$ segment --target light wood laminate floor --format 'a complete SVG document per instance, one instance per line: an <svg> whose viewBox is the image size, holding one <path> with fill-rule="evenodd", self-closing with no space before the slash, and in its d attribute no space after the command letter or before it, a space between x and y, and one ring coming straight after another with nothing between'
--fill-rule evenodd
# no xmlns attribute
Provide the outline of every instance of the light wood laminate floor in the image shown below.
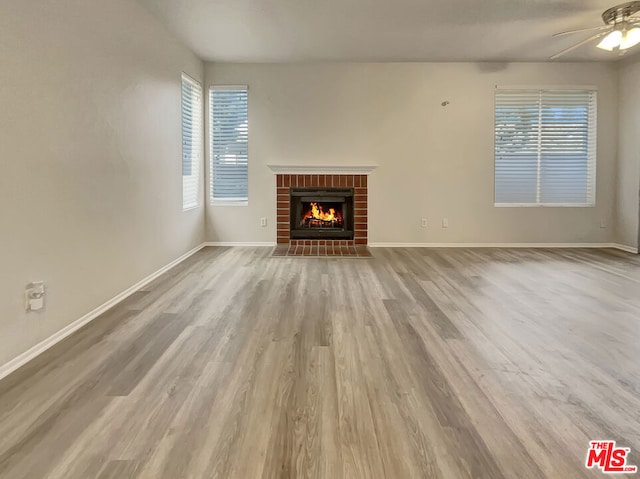
<svg viewBox="0 0 640 479"><path fill-rule="evenodd" d="M268 478L378 479L447 478L603 478L603 474L583 468L589 439L614 439L631 449L630 464L640 464L640 258L614 250L374 249L374 259L272 258L270 248L205 248L0 384L0 477L13 479Z"/></svg>

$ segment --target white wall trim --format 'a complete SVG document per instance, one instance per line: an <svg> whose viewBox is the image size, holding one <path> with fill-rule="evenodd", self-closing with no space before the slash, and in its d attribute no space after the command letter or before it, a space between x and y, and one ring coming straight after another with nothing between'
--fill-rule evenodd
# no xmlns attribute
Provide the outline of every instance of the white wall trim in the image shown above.
<svg viewBox="0 0 640 479"><path fill-rule="evenodd" d="M374 248L384 247L391 248L401 247L410 248L414 247L437 248L600 248L613 248L633 253L637 253L637 249L613 243L374 243L369 243L368 246Z"/></svg>
<svg viewBox="0 0 640 479"><path fill-rule="evenodd" d="M0 367L0 380L4 378L78 330L124 300L143 287L206 246L206 242L199 245L140 281L70 324L65 327L5 364Z"/></svg>
<svg viewBox="0 0 640 479"><path fill-rule="evenodd" d="M304 165L266 165L271 169L274 174L312 174L319 174L368 175L378 167L375 165L326 165L322 166Z"/></svg>
<svg viewBox="0 0 640 479"><path fill-rule="evenodd" d="M632 253L638 253L638 249L636 248L615 243L415 243L375 242L367 244L369 247L376 248L385 247L389 248L404 247L408 248L415 247L440 248L601 248L613 248ZM218 246L231 247L276 247L276 242L206 242L200 247L214 247Z"/></svg>
<svg viewBox="0 0 640 479"><path fill-rule="evenodd" d="M272 247L276 246L276 242L207 242L202 246L212 247L217 246L240 247Z"/></svg>
<svg viewBox="0 0 640 479"><path fill-rule="evenodd" d="M369 247L376 248L385 247L389 248L404 247L408 248L415 247L438 248L593 248L598 249L607 248L611 248L637 254L639 249L633 247L615 243L406 243L386 242L368 243ZM205 242L199 247L214 247L218 246L231 247L276 247L276 242Z"/></svg>
<svg viewBox="0 0 640 479"><path fill-rule="evenodd" d="M638 254L638 248L621 244L616 243L612 243L610 247L634 254Z"/></svg>
<svg viewBox="0 0 640 479"><path fill-rule="evenodd" d="M0 367L0 380L4 378L78 330L127 298L169 270L205 247L212 246L255 247L266 246L275 246L274 242L205 242L194 248L127 289L31 348ZM639 253L637 248L614 243L371 243L367 245L374 248L383 247L393 248L401 247L460 248L477 248L481 247L488 248L613 248L632 253Z"/></svg>

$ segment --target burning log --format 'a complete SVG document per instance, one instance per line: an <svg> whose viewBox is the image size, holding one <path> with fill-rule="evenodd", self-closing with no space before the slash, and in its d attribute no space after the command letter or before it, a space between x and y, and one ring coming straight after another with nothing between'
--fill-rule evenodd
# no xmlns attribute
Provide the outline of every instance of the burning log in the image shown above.
<svg viewBox="0 0 640 479"><path fill-rule="evenodd" d="M319 228L328 227L335 227L341 224L336 220L324 220L312 218L305 218L302 223L303 226L312 227L321 227Z"/></svg>
<svg viewBox="0 0 640 479"><path fill-rule="evenodd" d="M310 203L311 209L304 213L301 223L301 225L311 227L333 227L342 225L342 218L341 214L336 212L334 208L329 208L329 210L325 212L322 206L317 203L313 202Z"/></svg>

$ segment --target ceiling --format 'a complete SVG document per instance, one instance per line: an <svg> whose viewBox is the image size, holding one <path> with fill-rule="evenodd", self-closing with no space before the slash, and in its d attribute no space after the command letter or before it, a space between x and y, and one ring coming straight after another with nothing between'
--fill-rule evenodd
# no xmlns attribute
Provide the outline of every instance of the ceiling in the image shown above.
<svg viewBox="0 0 640 479"><path fill-rule="evenodd" d="M566 30L602 25L601 12L615 4L616 0L544 0L137 0L158 17L188 46L204 60L234 62L381 61L546 61L550 56L588 36L589 32L552 39L552 34ZM614 61L620 58L614 53L602 52L591 43L561 58L566 61ZM639 46L631 53L638 53Z"/></svg>

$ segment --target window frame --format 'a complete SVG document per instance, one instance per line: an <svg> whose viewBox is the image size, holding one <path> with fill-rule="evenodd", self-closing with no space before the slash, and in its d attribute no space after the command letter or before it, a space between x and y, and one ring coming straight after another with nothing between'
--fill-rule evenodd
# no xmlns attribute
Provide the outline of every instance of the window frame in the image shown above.
<svg viewBox="0 0 640 479"><path fill-rule="evenodd" d="M199 208L202 206L201 196L202 188L203 148L204 150L204 93L202 83L201 83L183 71L181 77L181 158L182 180L182 208L183 212ZM195 149L193 145L194 141L192 137L191 151L197 150L197 160L195 166L192 156L191 170L194 174L187 176L191 178L195 176L196 190L195 202L186 203L185 192L186 194L185 182L184 167L185 149L184 124L185 120L184 109L184 84L187 83L199 90L200 98L198 109L200 124L200 128L195 130L192 128L191 132L197 134L199 138L199 144Z"/></svg>
<svg viewBox="0 0 640 479"><path fill-rule="evenodd" d="M595 208L596 204L597 164L597 152L598 92L597 87L580 85L572 86L500 86L496 85L494 93L494 122L493 127L494 149L494 177L493 207L500 208ZM517 202L497 202L497 183L496 178L498 157L497 152L497 128L498 124L497 111L497 96L500 91L529 93L536 92L541 95L546 92L587 92L592 95L593 107L593 114L587 126L589 132L587 138L588 145L587 158L587 167L590 171L586 180L590 183L586 185L589 196L586 202L582 203L560 202L539 202L541 169L541 151L539 146L536 153L538 157L538 177L536 184L538 195L536 202L521 203Z"/></svg>
<svg viewBox="0 0 640 479"><path fill-rule="evenodd" d="M208 164L209 173L208 194L209 204L212 206L248 206L249 202L249 89L248 85L240 84L210 84L208 88L208 100L207 104L208 110L208 126L207 130L208 140L209 159ZM246 185L247 193L247 197L229 198L216 198L214 190L213 180L214 170L214 130L213 132L214 119L213 92L217 90L225 90L232 91L236 90L246 92L247 100L246 108L247 138L246 152L247 162Z"/></svg>

